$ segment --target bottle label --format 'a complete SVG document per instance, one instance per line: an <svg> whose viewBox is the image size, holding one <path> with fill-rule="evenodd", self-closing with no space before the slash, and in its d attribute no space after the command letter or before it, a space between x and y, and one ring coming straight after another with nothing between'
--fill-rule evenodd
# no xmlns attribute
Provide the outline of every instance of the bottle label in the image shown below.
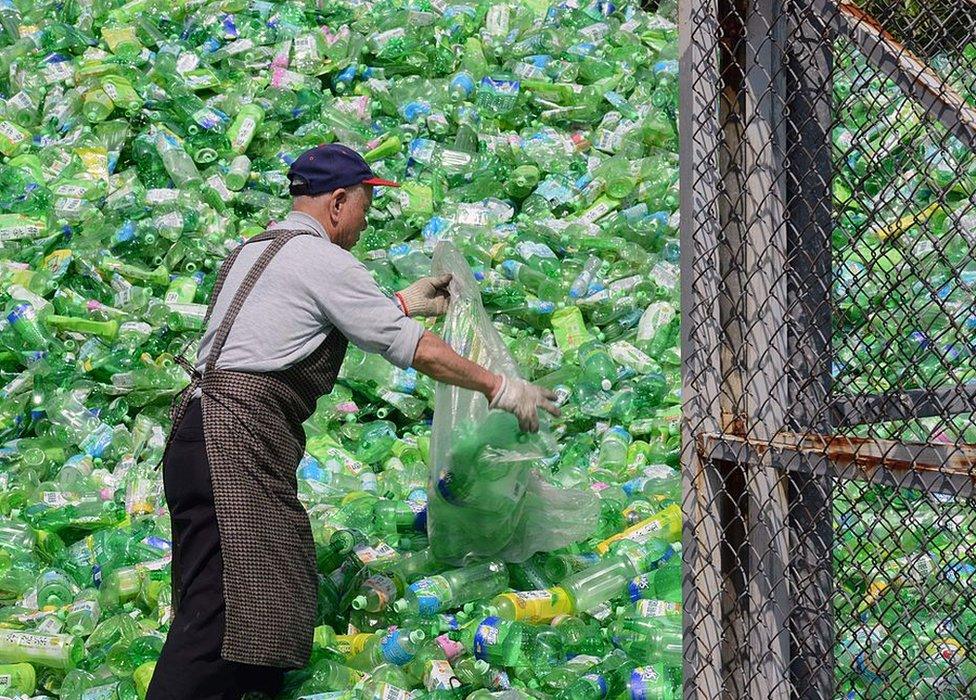
<svg viewBox="0 0 976 700"><path fill-rule="evenodd" d="M511 681L506 671L499 669L491 672L486 685L490 690L496 691L507 690L511 688Z"/></svg>
<svg viewBox="0 0 976 700"><path fill-rule="evenodd" d="M630 677L629 687L631 700L643 700L650 698L658 697L657 687L648 688L648 685L657 686L660 681L660 676L655 668L648 666L634 668Z"/></svg>
<svg viewBox="0 0 976 700"><path fill-rule="evenodd" d="M171 211L157 218L156 221L157 226L161 228L172 228L182 230L184 223L183 218L181 213L177 211Z"/></svg>
<svg viewBox="0 0 976 700"><path fill-rule="evenodd" d="M222 178L218 175L214 174L207 180L207 184L218 193L222 201L227 202L233 199L234 195L226 186Z"/></svg>
<svg viewBox="0 0 976 700"><path fill-rule="evenodd" d="M364 471L360 476L363 491L370 492L376 492L378 488L378 479L376 473L369 471Z"/></svg>
<svg viewBox="0 0 976 700"><path fill-rule="evenodd" d="M36 238L43 232L45 228L44 224L36 220L18 215L0 215L0 241L17 240L28 238Z"/></svg>
<svg viewBox="0 0 976 700"><path fill-rule="evenodd" d="M365 647L366 642L375 635L367 633L353 633L345 635L336 635L336 649L343 655L348 658L359 654Z"/></svg>
<svg viewBox="0 0 976 700"><path fill-rule="evenodd" d="M418 608L421 615L433 615L441 610L449 599L451 594L450 585L447 579L442 576L434 576L421 579L410 585L407 589L414 593L418 603Z"/></svg>
<svg viewBox="0 0 976 700"><path fill-rule="evenodd" d="M47 85L51 85L55 83L63 82L72 78L74 74L74 69L71 61L67 60L63 61L57 61L45 64L42 70Z"/></svg>
<svg viewBox="0 0 976 700"><path fill-rule="evenodd" d="M81 700L115 700L117 696L116 691L116 683L100 686L86 690L81 696Z"/></svg>
<svg viewBox="0 0 976 700"><path fill-rule="evenodd" d="M107 82L102 85L102 89L109 98L114 101L117 101L119 97L119 91L116 85L110 82Z"/></svg>
<svg viewBox="0 0 976 700"><path fill-rule="evenodd" d="M631 601L637 601L643 599L651 587L651 580L649 574L642 574L628 583L628 594Z"/></svg>
<svg viewBox="0 0 976 700"><path fill-rule="evenodd" d="M384 659L388 662L400 666L407 664L413 659L414 655L402 645L407 636L400 630L395 629L385 636L381 641L380 646Z"/></svg>
<svg viewBox="0 0 976 700"><path fill-rule="evenodd" d="M473 204L461 208L456 212L455 220L458 224L476 227L488 226L490 222L490 211L486 208Z"/></svg>
<svg viewBox="0 0 976 700"><path fill-rule="evenodd" d="M179 195L179 190L168 188L155 188L146 190L145 199L146 203L152 205L156 205L168 203L176 201Z"/></svg>
<svg viewBox="0 0 976 700"><path fill-rule="evenodd" d="M540 242L526 241L520 241L515 248L519 256L526 260L530 260L532 257L536 257L555 260L558 259L555 253L546 245Z"/></svg>
<svg viewBox="0 0 976 700"><path fill-rule="evenodd" d="M500 618L496 616L489 616L479 624L474 637L474 654L477 659L482 660L487 660L492 647L499 642L499 630Z"/></svg>
<svg viewBox="0 0 976 700"><path fill-rule="evenodd" d="M588 223L594 223L610 212L617 204L616 200L606 199L595 204L579 216L579 220Z"/></svg>
<svg viewBox="0 0 976 700"><path fill-rule="evenodd" d="M224 120L221 114L209 107L205 107L196 111L192 116L193 121L202 128L208 130L213 130L222 124Z"/></svg>
<svg viewBox="0 0 976 700"><path fill-rule="evenodd" d="M598 543L595 548L598 553L604 555L615 542L626 539L642 544L654 537L658 537L676 509L680 516L680 510L674 505L669 507L620 533Z"/></svg>
<svg viewBox="0 0 976 700"><path fill-rule="evenodd" d="M395 550L387 544L381 542L376 545L372 546L362 544L354 546L353 550L357 557L364 565L380 561L394 560L398 555Z"/></svg>
<svg viewBox="0 0 976 700"><path fill-rule="evenodd" d="M68 609L69 613L94 612L98 611L100 609L97 601L91 600L84 600L73 603Z"/></svg>
<svg viewBox="0 0 976 700"><path fill-rule="evenodd" d="M386 682L382 682L377 684L374 696L382 700L409 700L411 695L408 691L401 689Z"/></svg>
<svg viewBox="0 0 976 700"><path fill-rule="evenodd" d="M6 138L13 144L17 144L26 139L26 134L13 124L6 121L0 121L0 135Z"/></svg>
<svg viewBox="0 0 976 700"><path fill-rule="evenodd" d="M148 536L142 540L142 543L149 547L159 550L162 552L169 552L172 548L172 543L167 539L152 535L154 536Z"/></svg>
<svg viewBox="0 0 976 700"><path fill-rule="evenodd" d="M42 502L51 507L62 507L68 505L70 501L62 492L42 492Z"/></svg>
<svg viewBox="0 0 976 700"><path fill-rule="evenodd" d="M441 165L449 169L458 169L469 165L473 161L473 156L465 152L446 149L441 151Z"/></svg>
<svg viewBox="0 0 976 700"><path fill-rule="evenodd" d="M396 370L392 375L392 389L397 392L405 394L413 394L416 388L417 380L417 372L413 367L405 369L395 368Z"/></svg>
<svg viewBox="0 0 976 700"><path fill-rule="evenodd" d="M643 617L662 617L670 615L680 615L682 612L682 607L680 603L657 600L642 599L637 601L636 608L637 613Z"/></svg>
<svg viewBox="0 0 976 700"><path fill-rule="evenodd" d="M57 634L63 629L64 623L56 615L49 615L42 620L37 626L37 631L47 634Z"/></svg>
<svg viewBox="0 0 976 700"><path fill-rule="evenodd" d="M677 287L679 276L679 269L675 264L665 261L659 261L653 267L651 271L651 277L657 285L673 291Z"/></svg>
<svg viewBox="0 0 976 700"><path fill-rule="evenodd" d="M64 647L64 637L57 635L41 635L23 632L18 632L11 631L0 633L0 639L2 639L11 646L31 649L46 650L56 650Z"/></svg>
<svg viewBox="0 0 976 700"><path fill-rule="evenodd" d="M561 588L517 592L505 595L515 604L516 620L520 621L525 620L543 622L562 614L571 614L572 606L568 594Z"/></svg>
<svg viewBox="0 0 976 700"><path fill-rule="evenodd" d="M464 652L464 647L459 643L451 639L446 634L435 637L435 640L440 647L444 652L448 659L448 660L452 660Z"/></svg>
<svg viewBox="0 0 976 700"><path fill-rule="evenodd" d="M195 69L199 66L200 60L198 56L191 51L183 51L179 56L176 63L176 71L182 75L190 71Z"/></svg>
<svg viewBox="0 0 976 700"><path fill-rule="evenodd" d="M58 200L56 207L60 212L69 214L78 212L82 210L85 204L84 200L76 198L67 198Z"/></svg>
<svg viewBox="0 0 976 700"><path fill-rule="evenodd" d="M172 557L171 554L158 559L140 563L135 566L139 568L148 571L158 571L163 569L170 565Z"/></svg>
<svg viewBox="0 0 976 700"><path fill-rule="evenodd" d="M460 687L462 684L455 674L450 664L447 660L439 659L432 659L428 662L428 666L425 676L425 686L428 691L439 690L450 690Z"/></svg>
<svg viewBox="0 0 976 700"><path fill-rule="evenodd" d="M63 184L54 189L55 194L65 197L84 197L87 191L87 189L81 186L68 184Z"/></svg>
<svg viewBox="0 0 976 700"><path fill-rule="evenodd" d="M196 69L187 72L183 77L188 87L192 90L200 90L217 86L221 83L218 78L209 69Z"/></svg>
<svg viewBox="0 0 976 700"><path fill-rule="evenodd" d="M625 341L621 340L613 343L607 348L610 355L617 363L631 368L639 372L648 372L653 366L654 362L649 355Z"/></svg>
<svg viewBox="0 0 976 700"><path fill-rule="evenodd" d="M249 143L254 133L256 126L256 121L251 117L245 117L242 121L239 129L232 143L232 145L235 150L243 148L245 144Z"/></svg>
<svg viewBox="0 0 976 700"><path fill-rule="evenodd" d="M316 56L317 54L315 37L310 33L300 35L293 40L294 52L296 60L300 58L308 58Z"/></svg>

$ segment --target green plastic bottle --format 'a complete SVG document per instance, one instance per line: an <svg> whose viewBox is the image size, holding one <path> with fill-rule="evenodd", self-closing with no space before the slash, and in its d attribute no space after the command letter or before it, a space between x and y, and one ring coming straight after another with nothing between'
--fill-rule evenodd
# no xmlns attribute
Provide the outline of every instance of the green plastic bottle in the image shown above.
<svg viewBox="0 0 976 700"><path fill-rule="evenodd" d="M29 696L34 694L36 687L36 675L34 667L29 663L18 663L14 664L0 664L0 694L7 695L21 694Z"/></svg>
<svg viewBox="0 0 976 700"><path fill-rule="evenodd" d="M59 669L71 669L82 659L84 652L84 643L82 639L68 635L0 629L0 663L16 664L25 663Z"/></svg>
<svg viewBox="0 0 976 700"><path fill-rule="evenodd" d="M502 561L491 561L453 570L434 576L423 578L410 584L407 588L403 598L395 602L394 609L399 614L418 614L424 616L431 616L443 610L458 607L468 602L486 599L504 590L508 584L508 570Z"/></svg>

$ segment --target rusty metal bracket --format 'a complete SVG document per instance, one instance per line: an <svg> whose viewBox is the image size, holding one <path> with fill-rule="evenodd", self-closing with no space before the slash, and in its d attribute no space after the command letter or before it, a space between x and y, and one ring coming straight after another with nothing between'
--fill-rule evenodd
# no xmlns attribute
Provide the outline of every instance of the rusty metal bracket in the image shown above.
<svg viewBox="0 0 976 700"><path fill-rule="evenodd" d="M812 6L826 24L840 35L849 39L864 55L869 63L889 77L907 95L924 107L928 115L942 123L950 132L971 149L976 148L976 109L968 105L960 94L941 78L921 59L913 54L882 27L875 18L854 5L833 0L813 0Z"/></svg>
<svg viewBox="0 0 976 700"><path fill-rule="evenodd" d="M710 433L697 435L697 447L701 459L739 462L791 471L810 472L847 480L855 479L902 488L912 488L951 494L963 498L972 498L976 492L976 446L960 444L937 444L905 443L889 440L827 435L814 433L780 432L771 441Z"/></svg>

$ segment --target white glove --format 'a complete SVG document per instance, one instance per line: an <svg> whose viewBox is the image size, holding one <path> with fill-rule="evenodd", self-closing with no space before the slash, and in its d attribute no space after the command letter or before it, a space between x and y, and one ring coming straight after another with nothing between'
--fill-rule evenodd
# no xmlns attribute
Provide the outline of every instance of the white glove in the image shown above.
<svg viewBox="0 0 976 700"><path fill-rule="evenodd" d="M452 278L451 273L435 277L425 277L415 282L395 295L398 299L405 314L412 317L427 316L440 316L447 312L450 299L450 295L447 288Z"/></svg>
<svg viewBox="0 0 976 700"><path fill-rule="evenodd" d="M489 404L489 409L499 409L510 412L517 417L520 429L526 432L537 432L540 424L538 413L538 409L542 408L554 416L560 416L560 409L553 403L557 398L556 394L550 390L530 383L520 378L501 375L501 383Z"/></svg>

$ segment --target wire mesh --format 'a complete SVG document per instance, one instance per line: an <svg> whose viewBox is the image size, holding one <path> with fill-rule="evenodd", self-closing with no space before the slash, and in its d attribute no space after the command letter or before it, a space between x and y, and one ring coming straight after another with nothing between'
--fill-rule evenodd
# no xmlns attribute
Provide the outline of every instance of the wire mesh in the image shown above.
<svg viewBox="0 0 976 700"><path fill-rule="evenodd" d="M682 4L682 340L685 405L685 695L690 698L976 698L976 505L972 488L976 441L976 3L865 0L860 6L828 0L688 0Z"/></svg>

